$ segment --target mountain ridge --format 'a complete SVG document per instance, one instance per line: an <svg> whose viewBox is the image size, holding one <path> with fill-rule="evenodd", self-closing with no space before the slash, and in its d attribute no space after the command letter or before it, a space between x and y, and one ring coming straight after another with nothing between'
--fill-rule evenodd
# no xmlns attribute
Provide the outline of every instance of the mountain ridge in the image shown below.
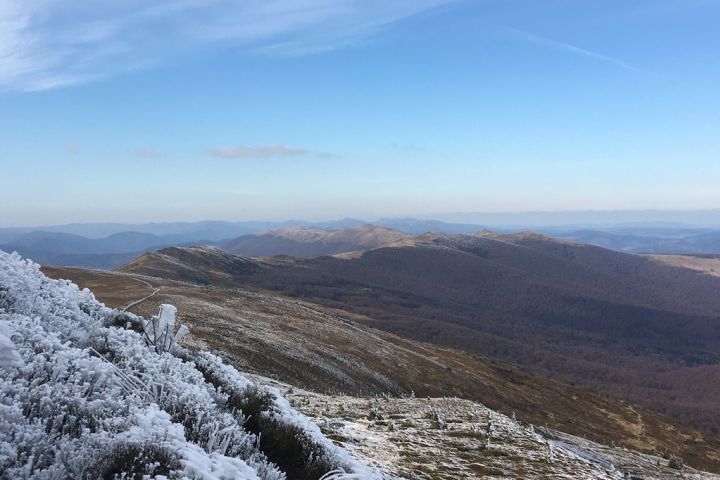
<svg viewBox="0 0 720 480"><path fill-rule="evenodd" d="M301 257L314 257L326 255L335 255L355 251L366 250L379 247L409 237L409 235L394 229L375 225L365 225L358 227L352 227L334 230L326 230L309 227L291 227L270 231L260 234L242 236L219 244L219 247L231 253L243 256L263 256L286 255Z"/></svg>
<svg viewBox="0 0 720 480"><path fill-rule="evenodd" d="M691 395L684 391L682 375L700 367L720 371L720 301L716 294L720 279L693 270L665 265L650 258L614 252L597 247L524 235L497 239L474 235L428 234L350 256L338 257L253 259L252 268L215 271L204 266L216 255L212 249L182 249L183 255L202 275L187 270L178 280L209 285L230 285L259 288L361 315L364 324L408 338L447 346L508 361L567 382L576 382L630 400L717 434L720 411L713 398L720 393L708 385ZM151 255L120 270L171 279L177 266Z"/></svg>

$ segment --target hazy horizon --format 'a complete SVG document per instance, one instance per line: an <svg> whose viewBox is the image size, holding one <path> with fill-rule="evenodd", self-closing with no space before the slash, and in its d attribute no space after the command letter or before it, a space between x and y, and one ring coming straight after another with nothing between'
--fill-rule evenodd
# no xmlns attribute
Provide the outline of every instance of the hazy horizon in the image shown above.
<svg viewBox="0 0 720 480"><path fill-rule="evenodd" d="M115 221L109 218L102 221L86 221L50 223L0 224L0 229L29 229L45 227L59 227L73 225L153 225L212 222L229 223L256 223L279 224L303 223L308 224L337 223L347 219L372 224L382 220L396 220L438 221L453 224L464 224L497 227L533 227L594 226L603 227L633 225L664 225L685 226L699 228L720 228L720 209L699 209L697 210L566 210L544 211L494 212L459 212L437 213L433 215L416 215L410 214L382 217L361 217L349 216L318 218L216 218L210 217L197 220L177 219L161 219L146 221Z"/></svg>

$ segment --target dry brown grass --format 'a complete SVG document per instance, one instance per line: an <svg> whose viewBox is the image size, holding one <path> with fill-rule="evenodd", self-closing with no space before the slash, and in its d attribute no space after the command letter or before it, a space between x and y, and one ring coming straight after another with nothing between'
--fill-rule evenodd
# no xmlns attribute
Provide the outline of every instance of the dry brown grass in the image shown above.
<svg viewBox="0 0 720 480"><path fill-rule="evenodd" d="M659 254L645 255L657 262L670 266L686 268L710 275L715 276L720 276L720 256L681 255Z"/></svg>
<svg viewBox="0 0 720 480"><path fill-rule="evenodd" d="M237 288L221 288L193 285L126 274L75 269L45 268L48 276L67 278L93 290L98 298L113 307L121 307L160 289L153 298L130 309L141 315L153 314L159 302L178 305L181 321L191 327L190 346L214 349L240 369L270 377L287 383L319 392L369 395L387 392L431 397L454 396L475 400L509 415L515 412L519 419L603 442L629 446L642 450L669 450L684 458L688 464L718 471L720 466L717 456L720 444L689 428L680 427L647 412L588 390L563 384L528 372L510 364L480 356L405 339L358 324L359 316L278 295ZM697 438L698 442L686 443L687 438Z"/></svg>

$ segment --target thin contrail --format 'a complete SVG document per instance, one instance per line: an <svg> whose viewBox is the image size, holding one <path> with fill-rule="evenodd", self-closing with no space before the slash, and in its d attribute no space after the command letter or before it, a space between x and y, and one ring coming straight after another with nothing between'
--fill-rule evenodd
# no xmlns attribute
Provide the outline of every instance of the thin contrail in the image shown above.
<svg viewBox="0 0 720 480"><path fill-rule="evenodd" d="M506 28L506 30L514 34L534 43L547 46L572 53L583 56L607 62L615 65L627 70L636 72L639 70L621 59L612 57L567 43L536 35L526 31L513 28Z"/></svg>

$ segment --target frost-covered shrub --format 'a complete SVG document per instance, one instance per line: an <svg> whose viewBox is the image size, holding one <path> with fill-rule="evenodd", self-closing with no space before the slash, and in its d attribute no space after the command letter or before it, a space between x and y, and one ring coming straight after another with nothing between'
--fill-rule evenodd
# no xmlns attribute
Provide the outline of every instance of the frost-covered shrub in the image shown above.
<svg viewBox="0 0 720 480"><path fill-rule="evenodd" d="M104 325L108 327L125 328L140 333L142 333L144 329L144 319L128 312L120 311L118 310L113 312L105 318Z"/></svg>
<svg viewBox="0 0 720 480"><path fill-rule="evenodd" d="M0 313L8 313L13 305L10 295L7 289L3 287L0 287Z"/></svg>
<svg viewBox="0 0 720 480"><path fill-rule="evenodd" d="M269 458L280 466L290 479L319 479L329 472L336 470L340 463L337 458L320 443L315 441L301 426L285 422L278 418L272 416L260 415L255 423L255 428L250 430L259 436L261 449Z"/></svg>
<svg viewBox="0 0 720 480"><path fill-rule="evenodd" d="M19 356L19 363L0 369L0 478L54 479L137 478L161 475L167 478L280 480L287 477L273 462L287 468L292 478L317 478L336 467L358 479L382 478L331 443L316 427L291 408L277 390L255 384L213 355L178 349L173 307L163 306L158 315L148 322L139 317L106 308L87 290L82 290L68 281L47 279L33 263L0 251L0 286L6 308L0 311L0 326L11 350Z"/></svg>
<svg viewBox="0 0 720 480"><path fill-rule="evenodd" d="M181 465L177 456L166 448L157 445L147 444L124 444L113 450L95 466L94 470L100 478L112 478L116 477L139 478L146 476L168 475L181 469Z"/></svg>
<svg viewBox="0 0 720 480"><path fill-rule="evenodd" d="M107 478L120 471L130 476L163 474L171 478L229 478L278 480L285 477L255 446L257 438L246 433L236 418L215 402L215 388L206 383L195 367L168 353L159 354L146 346L142 336L134 331L104 326L114 313L95 300L91 293L68 282L47 279L33 263L24 261L18 256L0 252L0 285L12 303L12 310L0 312L0 324L12 340L24 365L0 373L0 478ZM188 430L172 418L181 408L203 413L195 421L187 423ZM132 452L145 452L147 463L135 464L126 459ZM197 444L186 433L205 432L196 435Z"/></svg>
<svg viewBox="0 0 720 480"><path fill-rule="evenodd" d="M372 479L381 477L363 464L352 458L343 450L337 447L321 433L318 427L294 410L278 390L268 387L262 387L247 380L213 354L202 352L195 357L197 367L207 381L216 386L219 391L227 395L226 405L234 412L242 414L246 430L258 436L261 450L286 473L289 479L319 479L335 471L335 478L355 478ZM340 477L338 472L348 472L346 477Z"/></svg>

